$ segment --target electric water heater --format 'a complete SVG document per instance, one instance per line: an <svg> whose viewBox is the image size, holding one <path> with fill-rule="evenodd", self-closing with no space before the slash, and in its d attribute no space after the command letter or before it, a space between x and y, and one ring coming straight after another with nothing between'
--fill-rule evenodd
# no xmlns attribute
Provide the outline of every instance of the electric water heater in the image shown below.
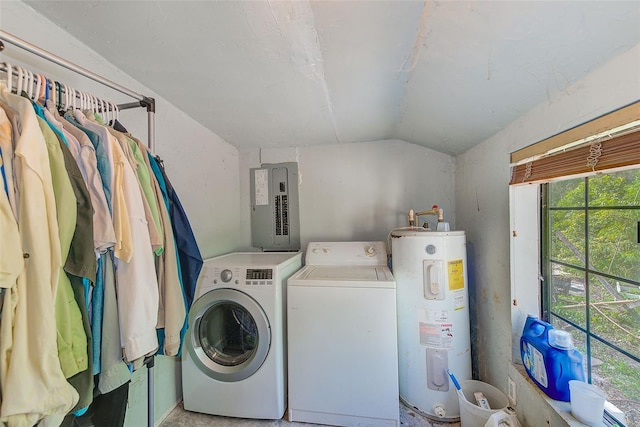
<svg viewBox="0 0 640 427"><path fill-rule="evenodd" d="M471 379L470 331L467 280L466 241L464 231L432 231L419 227L408 227L392 231L392 266L397 285L398 344L399 364L399 380L400 398L410 407L415 408L430 418L443 421L455 421L460 414L456 390L447 374L447 368L461 381Z"/></svg>

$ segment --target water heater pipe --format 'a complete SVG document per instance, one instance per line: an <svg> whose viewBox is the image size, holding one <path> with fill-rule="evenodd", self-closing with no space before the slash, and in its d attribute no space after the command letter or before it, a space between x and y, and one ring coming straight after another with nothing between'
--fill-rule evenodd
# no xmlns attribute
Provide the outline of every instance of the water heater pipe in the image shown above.
<svg viewBox="0 0 640 427"><path fill-rule="evenodd" d="M438 207L438 206L433 204L432 209L414 213L413 209L410 210L408 216L409 226L415 226L416 223L418 223L418 217L426 215L437 215L437 222L444 222L443 209ZM415 220L413 219L415 214Z"/></svg>

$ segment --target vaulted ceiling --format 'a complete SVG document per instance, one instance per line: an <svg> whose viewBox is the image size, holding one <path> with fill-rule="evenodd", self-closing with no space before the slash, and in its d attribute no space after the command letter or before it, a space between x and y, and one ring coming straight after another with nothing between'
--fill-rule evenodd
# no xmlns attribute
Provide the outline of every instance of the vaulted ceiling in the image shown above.
<svg viewBox="0 0 640 427"><path fill-rule="evenodd" d="M640 2L634 1L266 1L30 1L26 3L239 149L400 139L455 156L491 136L540 103L549 102L588 73L640 42Z"/></svg>

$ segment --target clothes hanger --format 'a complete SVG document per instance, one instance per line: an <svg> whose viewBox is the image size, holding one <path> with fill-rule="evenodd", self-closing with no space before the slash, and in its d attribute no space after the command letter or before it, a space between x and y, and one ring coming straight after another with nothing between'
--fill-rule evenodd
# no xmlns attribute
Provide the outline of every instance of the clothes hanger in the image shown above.
<svg viewBox="0 0 640 427"><path fill-rule="evenodd" d="M98 116L102 122L103 120L104 111L103 107L104 105L103 100L94 96L95 104L95 111L94 115L97 120Z"/></svg>
<svg viewBox="0 0 640 427"><path fill-rule="evenodd" d="M55 96L55 105L57 110L61 112L61 87L59 82L55 81L54 80Z"/></svg>
<svg viewBox="0 0 640 427"><path fill-rule="evenodd" d="M92 101L92 107L91 109L94 116L95 116L95 114L99 112L99 102L98 98L91 94L90 93L90 97Z"/></svg>
<svg viewBox="0 0 640 427"><path fill-rule="evenodd" d="M37 101L37 97L39 94L41 83L41 81L39 86L38 83L38 79L37 74L32 73L34 72L29 71L31 84L30 85L31 92L30 97L30 98L33 102Z"/></svg>
<svg viewBox="0 0 640 427"><path fill-rule="evenodd" d="M99 99L100 107L100 112L103 117L103 121L105 121L108 123L109 118L108 117L108 112L106 109L106 103L103 99Z"/></svg>
<svg viewBox="0 0 640 427"><path fill-rule="evenodd" d="M45 75L43 74L39 74L40 78L41 78L42 84L41 90L39 96L40 99L43 99L43 105L47 106L46 105L49 95L49 88L48 86L49 82Z"/></svg>
<svg viewBox="0 0 640 427"><path fill-rule="evenodd" d="M33 92L31 97L33 101L37 103L39 101L40 93L40 92L42 88L42 80L40 76L40 75L35 74L37 75L32 75L34 80L35 86L35 91Z"/></svg>
<svg viewBox="0 0 640 427"><path fill-rule="evenodd" d="M12 89L13 79L13 68L10 63L6 62L3 64L5 64L7 71L7 86L9 93L10 93Z"/></svg>
<svg viewBox="0 0 640 427"><path fill-rule="evenodd" d="M77 109L76 108L76 90L70 87L68 88L70 96L69 100L73 110Z"/></svg>
<svg viewBox="0 0 640 427"><path fill-rule="evenodd" d="M69 87L69 98L71 109L75 111L79 102L79 94L77 94L75 89L71 87Z"/></svg>
<svg viewBox="0 0 640 427"><path fill-rule="evenodd" d="M22 91L23 81L23 70L21 66L16 66L17 74L16 90L16 94L20 95Z"/></svg>
<svg viewBox="0 0 640 427"><path fill-rule="evenodd" d="M103 114L103 108L104 104L102 99L98 98L96 98L96 112L98 115Z"/></svg>
<svg viewBox="0 0 640 427"><path fill-rule="evenodd" d="M64 85L65 89L67 92L67 98L66 103L67 101L66 109L69 110L75 110L76 106L76 95L75 91L76 90L69 86Z"/></svg>
<svg viewBox="0 0 640 427"><path fill-rule="evenodd" d="M66 111L68 103L67 101L68 99L67 89L66 86L58 82L57 82L60 90L59 94L59 98L58 103L59 101L61 111ZM63 93L63 89L64 91L64 98L62 97Z"/></svg>
<svg viewBox="0 0 640 427"><path fill-rule="evenodd" d="M33 99L33 93L34 77L33 73L29 70L25 70L27 74L27 78L26 83L27 81L26 91L29 98L29 99Z"/></svg>
<svg viewBox="0 0 640 427"><path fill-rule="evenodd" d="M21 89L21 93L26 93L28 97L28 92L29 88L28 87L29 83L29 79L28 72L25 68L22 68L22 77L23 81Z"/></svg>
<svg viewBox="0 0 640 427"><path fill-rule="evenodd" d="M114 123L115 125L116 115L116 110L115 112L116 105L110 102L109 103L110 120L112 127Z"/></svg>
<svg viewBox="0 0 640 427"><path fill-rule="evenodd" d="M66 109L72 111L76 109L76 94L75 89L69 86L65 86L66 90L68 91L67 100L67 104Z"/></svg>
<svg viewBox="0 0 640 427"><path fill-rule="evenodd" d="M104 101L105 106L104 107L104 112L106 124L109 125L111 124L112 116L112 104L108 101Z"/></svg>

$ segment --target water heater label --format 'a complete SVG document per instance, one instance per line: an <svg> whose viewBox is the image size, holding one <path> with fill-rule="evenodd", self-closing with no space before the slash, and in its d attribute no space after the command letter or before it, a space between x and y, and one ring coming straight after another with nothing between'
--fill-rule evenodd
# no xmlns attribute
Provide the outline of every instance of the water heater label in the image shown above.
<svg viewBox="0 0 640 427"><path fill-rule="evenodd" d="M462 259L458 260L453 260L448 262L448 276L449 290L453 291L464 288L464 278L463 263Z"/></svg>
<svg viewBox="0 0 640 427"><path fill-rule="evenodd" d="M427 323L419 322L420 344L429 348L442 349L451 349L453 345L453 325L450 323L442 323L438 324L432 323Z"/></svg>
<svg viewBox="0 0 640 427"><path fill-rule="evenodd" d="M425 309L420 311L419 309L418 318L421 323L449 323L449 314L448 310L435 310Z"/></svg>
<svg viewBox="0 0 640 427"><path fill-rule="evenodd" d="M454 298L454 311L464 310L465 306L465 296L464 292L456 292L457 295L454 295L453 300Z"/></svg>
<svg viewBox="0 0 640 427"><path fill-rule="evenodd" d="M269 203L268 175L268 169L259 169L255 171L255 205L268 205Z"/></svg>

